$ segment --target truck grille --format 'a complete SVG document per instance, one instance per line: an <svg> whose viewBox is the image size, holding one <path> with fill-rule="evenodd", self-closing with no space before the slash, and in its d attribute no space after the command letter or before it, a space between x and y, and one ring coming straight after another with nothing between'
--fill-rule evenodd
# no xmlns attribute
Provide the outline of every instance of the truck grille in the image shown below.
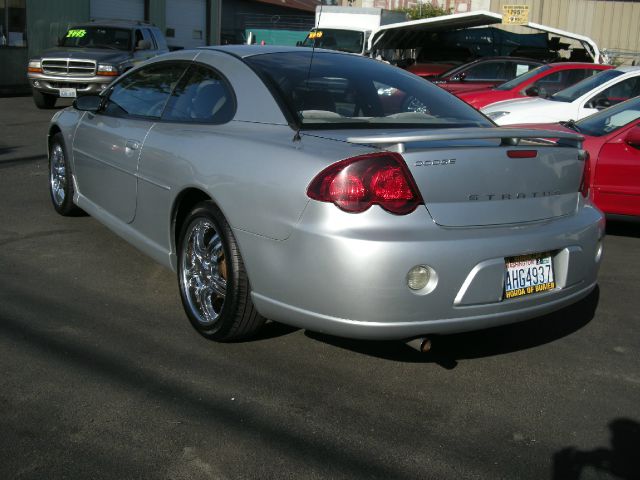
<svg viewBox="0 0 640 480"><path fill-rule="evenodd" d="M71 76L91 76L95 75L96 67L96 62L91 60L61 59L55 58L57 59L43 59L41 63L42 67L43 73L52 75Z"/></svg>

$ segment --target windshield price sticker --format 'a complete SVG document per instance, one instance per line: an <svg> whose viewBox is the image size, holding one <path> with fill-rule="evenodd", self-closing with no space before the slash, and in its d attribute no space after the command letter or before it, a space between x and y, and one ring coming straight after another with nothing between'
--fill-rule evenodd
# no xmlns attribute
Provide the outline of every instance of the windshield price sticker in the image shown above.
<svg viewBox="0 0 640 480"><path fill-rule="evenodd" d="M66 38L81 38L85 36L86 34L86 30L84 29L72 29L67 32Z"/></svg>
<svg viewBox="0 0 640 480"><path fill-rule="evenodd" d="M541 254L528 255L506 258L505 261L506 270L505 279L505 297L506 299L533 294L553 289L556 287L554 276L552 259L550 253L545 253Z"/></svg>
<svg viewBox="0 0 640 480"><path fill-rule="evenodd" d="M323 32L321 31L313 31L309 33L309 38L311 39L315 39L320 38L323 36Z"/></svg>

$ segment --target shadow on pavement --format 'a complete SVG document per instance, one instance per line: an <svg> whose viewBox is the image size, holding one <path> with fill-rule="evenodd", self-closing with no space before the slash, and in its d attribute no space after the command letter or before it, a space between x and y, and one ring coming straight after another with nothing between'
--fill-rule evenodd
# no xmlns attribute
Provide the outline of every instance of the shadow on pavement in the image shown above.
<svg viewBox="0 0 640 480"><path fill-rule="evenodd" d="M635 238L640 238L640 219L636 220L636 219L631 218L627 221L617 220L607 220L606 231L607 235L618 236L623 236Z"/></svg>
<svg viewBox="0 0 640 480"><path fill-rule="evenodd" d="M593 319L599 300L599 288L597 287L590 295L575 304L548 315L509 325L471 332L438 336L432 336L432 349L427 353L418 353L400 341L367 341L346 339L308 331L304 333L312 339L366 355L402 362L415 363L435 363L447 369L456 368L458 360L487 357L523 350L546 344L567 336L587 325Z"/></svg>
<svg viewBox="0 0 640 480"><path fill-rule="evenodd" d="M572 447L566 447L553 455L553 480L579 480L585 470L595 470L598 479L602 473L610 474L606 477L627 480L636 480L640 478L640 424L628 418L619 418L614 420L609 424L610 434L610 448L599 448L588 451L582 451Z"/></svg>

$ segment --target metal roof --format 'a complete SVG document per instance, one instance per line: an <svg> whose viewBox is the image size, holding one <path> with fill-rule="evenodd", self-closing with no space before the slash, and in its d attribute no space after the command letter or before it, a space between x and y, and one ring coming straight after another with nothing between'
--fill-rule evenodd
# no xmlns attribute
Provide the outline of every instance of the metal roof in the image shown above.
<svg viewBox="0 0 640 480"><path fill-rule="evenodd" d="M424 35L433 32L449 31L484 26L488 26L502 23L502 15L484 10L475 11L384 25L375 30L370 37L368 44L369 50L391 48L411 48L407 44L420 42ZM580 42L597 64L600 60L600 52L595 42L588 37L539 24L528 22L524 27L543 32L549 33Z"/></svg>

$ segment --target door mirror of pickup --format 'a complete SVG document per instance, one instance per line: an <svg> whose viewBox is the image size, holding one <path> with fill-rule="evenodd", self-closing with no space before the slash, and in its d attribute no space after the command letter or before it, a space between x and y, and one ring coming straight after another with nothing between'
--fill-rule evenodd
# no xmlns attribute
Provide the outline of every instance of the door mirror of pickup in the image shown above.
<svg viewBox="0 0 640 480"><path fill-rule="evenodd" d="M73 103L73 107L78 110L83 111L87 111L95 113L101 109L103 100L103 97L96 95L84 95L76 98Z"/></svg>
<svg viewBox="0 0 640 480"><path fill-rule="evenodd" d="M630 130L627 134L625 138L625 143L634 148L640 149L640 125L636 125L635 127Z"/></svg>

